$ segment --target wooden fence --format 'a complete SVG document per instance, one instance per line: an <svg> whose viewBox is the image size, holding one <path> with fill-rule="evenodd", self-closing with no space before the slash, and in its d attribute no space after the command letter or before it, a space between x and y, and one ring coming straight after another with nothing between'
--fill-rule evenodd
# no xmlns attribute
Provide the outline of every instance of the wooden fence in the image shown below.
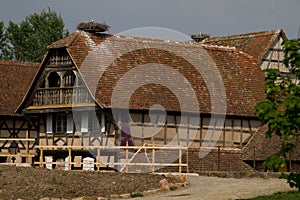
<svg viewBox="0 0 300 200"><path fill-rule="evenodd" d="M128 142L126 146L36 146L35 148L39 150L40 154L39 162L33 162L43 168L46 164L57 165L67 165L67 170L71 170L73 165L83 165L85 164L94 165L97 171L99 171L101 166L112 166L110 165L123 166L119 171L129 172L128 166L150 166L153 174L155 171L155 167L178 167L178 172L181 173L184 167L188 173L188 147L174 146L152 146L154 145L148 146L147 145L141 146L128 146ZM101 155L101 151L109 149L112 150L123 150L125 153L125 158L124 162L100 162ZM95 157L96 162L75 162L71 160L72 152L77 150L94 151L96 150L97 154ZM155 155L156 157L156 150L173 150L178 151L178 163L162 162L156 162ZM56 161L51 162L47 161L44 161L44 150L64 150L68 152L68 157L67 161L60 162ZM145 162L135 162L133 157L142 150L145 151L151 152L151 161ZM135 152L133 156L129 159L129 150L131 150L130 153ZM183 157L183 151L185 151L185 155L186 157L184 161Z"/></svg>
<svg viewBox="0 0 300 200"><path fill-rule="evenodd" d="M37 140L34 138L28 138L28 132L26 132L26 138L0 138L0 142L15 141L25 141L25 152L21 153L12 154L8 152L9 153L0 153L0 157L9 157L13 158L20 157L25 157L26 159L26 163L29 163L29 157L35 157L35 155L29 153L29 142L34 142Z"/></svg>

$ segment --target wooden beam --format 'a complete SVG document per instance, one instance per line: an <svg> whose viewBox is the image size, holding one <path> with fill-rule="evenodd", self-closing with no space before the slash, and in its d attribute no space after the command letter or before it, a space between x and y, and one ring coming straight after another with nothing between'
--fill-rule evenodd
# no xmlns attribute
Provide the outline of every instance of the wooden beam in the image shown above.
<svg viewBox="0 0 300 200"><path fill-rule="evenodd" d="M0 141L36 141L36 139L30 138L0 138Z"/></svg>
<svg viewBox="0 0 300 200"><path fill-rule="evenodd" d="M189 146L189 135L190 131L189 133L190 129L189 130L190 126L190 120L189 116L186 117L188 118L187 121L188 124L187 129L187 134L186 141L186 145Z"/></svg>
<svg viewBox="0 0 300 200"><path fill-rule="evenodd" d="M106 134L107 132L106 136L105 147L108 143L108 139L110 135L111 128L112 124L111 120L107 120L108 122L106 123L108 123L107 127L108 127L106 130Z"/></svg>
<svg viewBox="0 0 300 200"><path fill-rule="evenodd" d="M234 147L234 119L232 119L231 122L231 137L232 147Z"/></svg>
<svg viewBox="0 0 300 200"><path fill-rule="evenodd" d="M270 64L272 61L272 59L274 51L271 51L270 58L268 59L262 59L262 61L268 61L268 63L266 69L269 69Z"/></svg>
<svg viewBox="0 0 300 200"><path fill-rule="evenodd" d="M69 148L76 150L77 149L95 149L99 148L104 149L137 149L141 148L146 149L153 149L152 145L150 146L62 146L50 145L48 146L36 146L35 149L41 149L45 150L50 149L58 149L62 150L63 149L67 150ZM182 149L188 149L188 147L180 146L155 146L154 148L157 149L175 149L173 150Z"/></svg>
<svg viewBox="0 0 300 200"><path fill-rule="evenodd" d="M68 151L68 169L70 172L71 168L71 148L69 148Z"/></svg>
<svg viewBox="0 0 300 200"><path fill-rule="evenodd" d="M142 123L141 131L142 133L141 132L142 135L142 145L144 145L144 113L142 113L142 121L141 119Z"/></svg>
<svg viewBox="0 0 300 200"><path fill-rule="evenodd" d="M125 166L126 164L125 171L127 174L128 170L128 139L126 139L126 147L127 147L125 151L126 152L125 157Z"/></svg>
<svg viewBox="0 0 300 200"><path fill-rule="evenodd" d="M243 142L243 119L240 120L241 125L240 132L240 146L242 146Z"/></svg>
<svg viewBox="0 0 300 200"><path fill-rule="evenodd" d="M179 149L179 172L181 175L182 169L182 149Z"/></svg>
<svg viewBox="0 0 300 200"><path fill-rule="evenodd" d="M189 173L189 169L188 165L189 161L189 149L187 149L185 150L186 154L186 165L187 163L186 169L186 173Z"/></svg>
<svg viewBox="0 0 300 200"><path fill-rule="evenodd" d="M26 131L26 151L25 149L26 153L26 156L27 154L26 159L26 163L29 163L29 157L28 159L29 151L29 140L28 142L29 137L29 133L30 132Z"/></svg>
<svg viewBox="0 0 300 200"><path fill-rule="evenodd" d="M2 131L3 127L2 129L4 122L4 120L0 120L0 128Z"/></svg>
<svg viewBox="0 0 300 200"><path fill-rule="evenodd" d="M252 129L251 122L252 121L248 120L248 124L249 130L251 137L253 134Z"/></svg>
<svg viewBox="0 0 300 200"><path fill-rule="evenodd" d="M124 165L124 163L120 163L116 162L112 163L94 162L72 162L69 164L74 165L91 164L98 165L96 164L109 165ZM156 163L153 165L158 166L176 166L187 167L188 165L183 163L180 165L177 163ZM55 161L57 162L34 162L34 164L44 165L47 164L68 164L68 162L59 162ZM149 163L127 163L128 166L149 166Z"/></svg>
<svg viewBox="0 0 300 200"><path fill-rule="evenodd" d="M100 163L101 159L100 161L101 156L101 152L99 147L97 150L97 157L96 161L99 163ZM102 164L97 164L97 171L99 171L101 166L101 165Z"/></svg>
<svg viewBox="0 0 300 200"><path fill-rule="evenodd" d="M174 120L176 133L177 140L177 144L180 145L180 139L179 141L180 136L179 135L177 122L176 115L172 115L174 116Z"/></svg>
<svg viewBox="0 0 300 200"><path fill-rule="evenodd" d="M43 161L44 163L43 158L43 148L40 148L40 167L43 167Z"/></svg>
<svg viewBox="0 0 300 200"><path fill-rule="evenodd" d="M283 61L282 60L268 59L264 59L261 61L265 62L269 62L268 65L269 68L270 63L283 63ZM268 69L268 68L267 67L267 69Z"/></svg>
<svg viewBox="0 0 300 200"><path fill-rule="evenodd" d="M155 160L155 154L154 141L152 140L153 141L152 144L152 173L156 172L155 171L155 164L154 166Z"/></svg>
<svg viewBox="0 0 300 200"><path fill-rule="evenodd" d="M279 48L270 48L270 50L280 52L284 52L284 50Z"/></svg>
<svg viewBox="0 0 300 200"><path fill-rule="evenodd" d="M0 153L0 157L35 157L35 155L31 154L28 155L24 154L19 154L21 153L17 154L13 154L5 153Z"/></svg>
<svg viewBox="0 0 300 200"><path fill-rule="evenodd" d="M166 121L164 127L164 143L166 146L167 142L167 135L168 121L168 117L167 115Z"/></svg>
<svg viewBox="0 0 300 200"><path fill-rule="evenodd" d="M203 140L203 117L200 117L200 148L202 146Z"/></svg>
<svg viewBox="0 0 300 200"><path fill-rule="evenodd" d="M223 149L225 146L226 134L225 136L226 132L225 131L226 119L225 119L223 127Z"/></svg>

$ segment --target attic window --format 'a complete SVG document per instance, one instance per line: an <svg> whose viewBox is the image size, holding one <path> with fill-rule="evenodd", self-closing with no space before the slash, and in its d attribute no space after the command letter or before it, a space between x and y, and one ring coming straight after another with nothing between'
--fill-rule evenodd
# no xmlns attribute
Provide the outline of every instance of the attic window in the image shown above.
<svg viewBox="0 0 300 200"><path fill-rule="evenodd" d="M77 29L80 30L92 33L103 32L107 31L108 29L109 31L110 26L106 25L108 24L102 23L98 23L91 21L92 22L85 23L83 22L78 24Z"/></svg>
<svg viewBox="0 0 300 200"><path fill-rule="evenodd" d="M76 77L73 71L71 70L70 70L66 72L63 78L64 82L64 86L74 86L75 81Z"/></svg>
<svg viewBox="0 0 300 200"><path fill-rule="evenodd" d="M60 87L60 76L56 73L58 72L51 72L49 76L48 75L48 79L49 87Z"/></svg>

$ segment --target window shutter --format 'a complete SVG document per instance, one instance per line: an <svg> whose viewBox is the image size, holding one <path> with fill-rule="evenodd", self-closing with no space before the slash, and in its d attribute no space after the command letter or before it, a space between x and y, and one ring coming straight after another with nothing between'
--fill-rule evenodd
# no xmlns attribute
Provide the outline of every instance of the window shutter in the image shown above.
<svg viewBox="0 0 300 200"><path fill-rule="evenodd" d="M82 112L82 116L81 127L81 132L88 132L88 117L89 113L87 112Z"/></svg>
<svg viewBox="0 0 300 200"><path fill-rule="evenodd" d="M89 112L89 131L95 132L99 132L100 130L100 126L98 118L95 112Z"/></svg>
<svg viewBox="0 0 300 200"><path fill-rule="evenodd" d="M73 118L71 114L68 114L67 117L67 132L68 134L72 134L73 132L73 126L74 128L73 122Z"/></svg>
<svg viewBox="0 0 300 200"><path fill-rule="evenodd" d="M101 133L105 133L105 118L104 113L101 113L101 131L100 129Z"/></svg>
<svg viewBox="0 0 300 200"><path fill-rule="evenodd" d="M53 121L52 114L48 114L47 116L46 127L46 133L53 133Z"/></svg>

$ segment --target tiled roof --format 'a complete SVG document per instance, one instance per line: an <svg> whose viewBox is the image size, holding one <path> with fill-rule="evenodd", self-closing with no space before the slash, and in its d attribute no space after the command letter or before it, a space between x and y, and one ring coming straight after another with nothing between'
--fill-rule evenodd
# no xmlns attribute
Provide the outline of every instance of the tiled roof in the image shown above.
<svg viewBox="0 0 300 200"><path fill-rule="evenodd" d="M243 34L239 34L227 36L212 37L204 40L200 43L212 45L226 46L235 47L242 51L251 55L259 62L262 60L268 51L272 46L278 37L279 36L283 37L283 39L288 39L283 31L284 30L273 30L269 31L255 32Z"/></svg>
<svg viewBox="0 0 300 200"><path fill-rule="evenodd" d="M193 102L200 106L200 113L212 113L211 107L212 103L209 91L213 91L217 100L222 98L217 94L221 94L220 89L216 83L216 77L220 75L223 80L226 94L227 110L227 114L234 115L254 116L253 111L253 106L264 98L264 75L257 63L252 57L234 48L230 48L196 44L192 42L175 42L123 36L115 35L100 35L96 36L85 32L79 31L68 37L73 37L72 43L69 43L70 39L68 38L63 39L49 46L51 48L57 48L59 44L67 49L79 70L90 90L99 104L105 108L111 108L112 104L112 95L116 90L116 86L127 74L131 77L120 85L124 87L113 99L115 102L122 101L130 96L129 108L136 110L148 110L153 104L160 104L168 111L180 112L181 106L175 93L177 92L189 96L185 82L188 82L195 93L198 102ZM176 72L187 80L176 79ZM137 67L144 67L142 73L136 72ZM175 87L165 85L163 84L171 81ZM138 85L137 80L142 80L145 85ZM210 89L207 85L207 81L210 82ZM131 93L128 92L134 88L136 89ZM198 71L196 65L200 67ZM149 63L156 64L151 66ZM214 72L218 71L219 75Z"/></svg>
<svg viewBox="0 0 300 200"><path fill-rule="evenodd" d="M76 32L72 34L67 36L64 38L52 43L53 44L48 45L47 48L49 49L54 48L58 48L67 47L77 38L78 34L77 32Z"/></svg>
<svg viewBox="0 0 300 200"><path fill-rule="evenodd" d="M234 115L243 115L254 116L254 106L265 98L264 88L264 84L265 78L263 73L259 66L255 62L252 56L236 50L223 50L216 47L209 47L205 47L205 48L213 59L218 67L222 77L226 91L227 103L227 113Z"/></svg>
<svg viewBox="0 0 300 200"><path fill-rule="evenodd" d="M266 160L269 156L273 155L279 152L282 144L282 141L277 135L273 134L271 138L266 138L266 133L268 129L268 125L265 124L256 131L251 138L244 148L242 150L242 159L245 160L253 160L262 161ZM294 151L293 154L295 153Z"/></svg>
<svg viewBox="0 0 300 200"><path fill-rule="evenodd" d="M0 115L14 115L15 111L23 99L37 71L40 64L38 63L28 63L17 61L8 61L0 60L0 75L1 73L0 80Z"/></svg>

